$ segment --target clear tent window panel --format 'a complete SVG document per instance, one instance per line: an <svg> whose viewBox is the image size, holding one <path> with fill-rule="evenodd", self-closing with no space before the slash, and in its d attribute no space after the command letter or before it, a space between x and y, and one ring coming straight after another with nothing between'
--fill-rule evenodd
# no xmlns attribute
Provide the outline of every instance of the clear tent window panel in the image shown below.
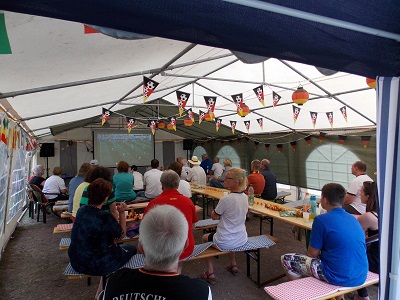
<svg viewBox="0 0 400 300"><path fill-rule="evenodd" d="M336 144L321 145L311 153L306 160L306 170L307 188L321 189L326 183L334 182L343 185L346 189L350 180L355 177L351 173L351 165L356 161L361 160L353 152L344 146L340 146Z"/></svg>

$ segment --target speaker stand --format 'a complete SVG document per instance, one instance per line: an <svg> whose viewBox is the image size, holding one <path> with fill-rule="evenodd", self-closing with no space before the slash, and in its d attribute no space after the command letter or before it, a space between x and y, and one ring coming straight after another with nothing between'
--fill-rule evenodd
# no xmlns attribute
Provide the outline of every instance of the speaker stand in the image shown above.
<svg viewBox="0 0 400 300"><path fill-rule="evenodd" d="M48 164L49 166L48 159L48 155L46 158L46 169L47 175L46 179L49 178L49 171Z"/></svg>

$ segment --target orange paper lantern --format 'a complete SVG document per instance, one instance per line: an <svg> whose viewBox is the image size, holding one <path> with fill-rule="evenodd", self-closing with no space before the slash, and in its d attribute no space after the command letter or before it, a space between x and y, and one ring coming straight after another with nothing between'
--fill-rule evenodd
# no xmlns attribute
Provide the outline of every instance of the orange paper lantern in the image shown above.
<svg viewBox="0 0 400 300"><path fill-rule="evenodd" d="M376 89L376 79L370 78L366 78L366 82L369 87L372 88Z"/></svg>
<svg viewBox="0 0 400 300"><path fill-rule="evenodd" d="M185 119L184 121L184 125L187 126L192 126L194 122L190 119Z"/></svg>
<svg viewBox="0 0 400 300"><path fill-rule="evenodd" d="M167 129L169 130L173 130L174 129L172 124L170 123L168 124L167 125Z"/></svg>
<svg viewBox="0 0 400 300"><path fill-rule="evenodd" d="M159 122L157 126L158 126L159 129L164 129L165 127L165 123L161 122Z"/></svg>
<svg viewBox="0 0 400 300"><path fill-rule="evenodd" d="M250 111L249 107L245 104L244 103L241 109L239 108L237 108L237 112L239 116L243 117L247 116L250 112Z"/></svg>
<svg viewBox="0 0 400 300"><path fill-rule="evenodd" d="M205 116L205 120L210 122L214 120L215 116L214 117L214 113L206 113Z"/></svg>
<svg viewBox="0 0 400 300"><path fill-rule="evenodd" d="M292 101L298 105L302 105L308 101L309 97L309 93L301 86L299 86L296 91L292 94Z"/></svg>

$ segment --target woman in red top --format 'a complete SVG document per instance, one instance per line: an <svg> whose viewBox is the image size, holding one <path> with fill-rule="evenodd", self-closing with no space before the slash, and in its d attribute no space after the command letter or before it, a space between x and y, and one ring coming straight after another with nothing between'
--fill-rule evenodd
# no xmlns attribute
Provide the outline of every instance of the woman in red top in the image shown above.
<svg viewBox="0 0 400 300"><path fill-rule="evenodd" d="M261 195L264 189L265 184L265 180L263 175L260 173L260 169L261 163L259 160L254 160L251 162L251 166L252 174L248 175L247 179L248 181L248 185L246 189L246 195L250 184L253 186L255 195Z"/></svg>

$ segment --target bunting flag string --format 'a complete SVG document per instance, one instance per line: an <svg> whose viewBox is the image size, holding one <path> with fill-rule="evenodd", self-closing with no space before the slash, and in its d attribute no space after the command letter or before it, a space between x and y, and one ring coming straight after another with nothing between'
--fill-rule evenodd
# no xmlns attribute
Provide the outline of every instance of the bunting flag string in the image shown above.
<svg viewBox="0 0 400 300"><path fill-rule="evenodd" d="M264 97L263 85L261 85L253 89L254 93L256 94L257 98L262 105L265 106Z"/></svg>
<svg viewBox="0 0 400 300"><path fill-rule="evenodd" d="M235 121L230 121L232 132L233 135L235 131L236 125L237 122Z"/></svg>
<svg viewBox="0 0 400 300"><path fill-rule="evenodd" d="M310 111L311 120L312 120L313 127L315 130L317 119L318 113L316 112L314 112Z"/></svg>
<svg viewBox="0 0 400 300"><path fill-rule="evenodd" d="M280 101L281 97L280 95L273 91L273 107L277 106L278 102Z"/></svg>
<svg viewBox="0 0 400 300"><path fill-rule="evenodd" d="M176 91L177 96L178 106L180 116L182 116L183 113L186 105L189 99L190 95L189 93L178 91Z"/></svg>
<svg viewBox="0 0 400 300"><path fill-rule="evenodd" d="M128 133L130 133L132 128L135 126L135 119L130 117L126 117L126 121Z"/></svg>
<svg viewBox="0 0 400 300"><path fill-rule="evenodd" d="M101 118L102 122L102 126L108 121L112 113L111 111L105 108L102 108L102 114Z"/></svg>
<svg viewBox="0 0 400 300"><path fill-rule="evenodd" d="M143 76L143 102L147 102L146 101L154 91L159 84L159 83L145 76Z"/></svg>

